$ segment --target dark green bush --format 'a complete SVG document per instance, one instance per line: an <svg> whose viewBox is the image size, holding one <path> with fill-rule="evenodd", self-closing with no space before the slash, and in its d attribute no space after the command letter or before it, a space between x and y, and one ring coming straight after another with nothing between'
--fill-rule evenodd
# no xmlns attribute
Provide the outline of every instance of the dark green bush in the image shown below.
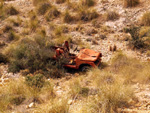
<svg viewBox="0 0 150 113"><path fill-rule="evenodd" d="M22 69L29 69L31 73L32 72L33 72L37 70L42 69L44 68L46 63L47 63L48 59L52 58L50 57L55 53L49 49L48 43L49 45L49 43L46 38L44 38L40 36L36 36L35 35L34 40L33 40L26 38L22 39L19 43L12 51L11 56L12 56L9 67L9 71L16 72ZM46 44L47 42L47 46Z"/></svg>
<svg viewBox="0 0 150 113"><path fill-rule="evenodd" d="M130 33L130 34L132 38L132 39L129 44L133 49L135 48L138 49L146 48L146 46L143 40L141 39L144 37L139 37L139 35L140 27L137 27L133 26L129 28L125 28L124 31L128 33ZM132 47L132 46L133 46L134 47Z"/></svg>
<svg viewBox="0 0 150 113"><path fill-rule="evenodd" d="M45 74L46 72L46 76L55 77L61 77L64 73L63 68L63 64L67 63L68 61L66 57L65 59L62 55L58 60L54 60L53 57L55 53L55 51L51 49L52 44L50 40L48 38L40 36L35 36L33 39L35 40L28 39L30 38L25 38L21 40L20 41L14 48L11 48L11 52L7 53L6 51L6 56L7 54L10 59L9 68L10 73L11 72L18 72L21 70L27 69L32 73L37 72L35 71L42 70Z"/></svg>
<svg viewBox="0 0 150 113"><path fill-rule="evenodd" d="M25 80L27 85L33 88L42 88L44 86L45 82L44 75L42 74L37 74L32 76L30 75L26 76L26 79Z"/></svg>

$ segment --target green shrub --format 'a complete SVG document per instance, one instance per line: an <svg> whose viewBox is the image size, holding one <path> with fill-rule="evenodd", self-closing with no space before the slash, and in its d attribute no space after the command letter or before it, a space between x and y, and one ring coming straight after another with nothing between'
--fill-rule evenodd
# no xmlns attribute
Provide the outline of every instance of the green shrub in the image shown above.
<svg viewBox="0 0 150 113"><path fill-rule="evenodd" d="M30 75L26 76L26 80L25 78L26 82L26 84L31 87L34 88L38 88L38 89L43 87L45 83L44 75L42 74L37 74L32 76Z"/></svg>
<svg viewBox="0 0 150 113"><path fill-rule="evenodd" d="M53 57L55 53L56 52L51 49L52 43L47 37L43 37L39 35L37 35L33 37L33 40L29 39L30 38L25 38L16 43L16 45L12 46L10 46L5 53L10 59L9 67L9 71L14 72L18 72L21 70L27 69L32 73L37 71L38 70L42 70L47 74L44 76L56 77L60 77L64 75L63 72L63 63L64 65L67 61L68 62L67 58L61 57L56 61L57 60L53 60ZM56 74L58 75L55 75Z"/></svg>
<svg viewBox="0 0 150 113"><path fill-rule="evenodd" d="M146 12L142 17L142 19L141 23L145 26L150 26L150 12Z"/></svg>
<svg viewBox="0 0 150 113"><path fill-rule="evenodd" d="M129 44L130 47L131 45L131 49L132 48L135 49L133 48L139 49L147 47L146 46L144 42L144 39L143 41L141 36L140 38L139 35L140 27L137 27L133 26L124 30L126 31L124 32L127 32L131 34L132 39Z"/></svg>
<svg viewBox="0 0 150 113"><path fill-rule="evenodd" d="M26 69L26 68L30 70L32 72L33 72L39 69L43 69L43 68L47 62L47 61L51 56L52 54L53 56L53 52L49 49L48 50L48 46L46 46L46 43L49 43L47 39L40 36L35 36L35 40L34 41L27 38L22 39L16 47L14 47L11 54L12 58L10 62L9 69L10 71L14 72L18 71L22 69Z"/></svg>
<svg viewBox="0 0 150 113"><path fill-rule="evenodd" d="M139 4L140 2L140 0L124 0L124 7L133 7Z"/></svg>
<svg viewBox="0 0 150 113"><path fill-rule="evenodd" d="M37 13L41 15L43 15L51 8L51 4L48 2L44 2L46 3L39 4L39 6L37 8Z"/></svg>

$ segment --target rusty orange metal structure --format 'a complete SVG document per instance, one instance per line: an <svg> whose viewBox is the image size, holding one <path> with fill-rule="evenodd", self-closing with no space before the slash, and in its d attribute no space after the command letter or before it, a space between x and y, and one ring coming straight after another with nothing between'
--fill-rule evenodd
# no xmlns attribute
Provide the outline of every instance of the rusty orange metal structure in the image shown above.
<svg viewBox="0 0 150 113"><path fill-rule="evenodd" d="M79 53L76 55L69 53L69 44L67 43L66 47L57 47L55 46L56 55L53 57L56 59L59 57L57 56L63 55L68 52L69 58L71 59L69 64L65 64L64 67L69 68L77 69L81 69L82 71L87 70L88 67L92 67L94 68L99 66L101 62L102 53L94 51L95 50L87 49L81 49Z"/></svg>

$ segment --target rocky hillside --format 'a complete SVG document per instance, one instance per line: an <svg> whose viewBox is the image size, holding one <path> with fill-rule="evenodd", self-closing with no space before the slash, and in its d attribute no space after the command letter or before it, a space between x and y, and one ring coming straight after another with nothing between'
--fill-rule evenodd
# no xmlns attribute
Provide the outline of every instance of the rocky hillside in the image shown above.
<svg viewBox="0 0 150 113"><path fill-rule="evenodd" d="M107 113L114 112L149 112L149 103L148 101L150 97L149 93L150 91L148 82L150 78L149 73L150 49L150 0L41 0L2 0L0 3L0 75L0 93L4 94L0 95L0 99L5 94L7 99L0 101L0 103L7 103L0 106L0 111L13 112L36 112L41 113L46 112L59 113L76 112L80 113L101 112ZM79 51L82 48L89 48L102 53L102 63L103 61L102 69L95 70L83 75L77 72L73 73L67 73L59 67L54 67L47 63L47 60L52 52L48 50L50 45L62 45L65 40L68 40L70 44L71 52L77 47ZM36 82L39 84L44 83L43 78L39 74L39 73L43 75L46 82L50 82L51 85L42 86L41 90L34 91L30 88L31 84L27 82L34 79L38 80L42 83ZM14 90L10 90L10 94L6 95L14 84L14 80L22 85L16 84ZM33 76L37 74L37 78L26 78L27 75ZM18 90L22 87L27 88L27 93L24 93L24 90ZM62 104L62 101L66 102L67 107ZM7 88L6 92L2 91L2 88ZM38 86L33 83L33 89ZM114 57L118 58L120 60L116 60ZM111 93L117 94L112 96ZM96 97L96 101L92 99ZM47 106L51 106L46 110ZM102 84L98 83L98 81L103 83ZM108 91L108 94L104 93ZM41 82L40 77L42 78Z"/></svg>

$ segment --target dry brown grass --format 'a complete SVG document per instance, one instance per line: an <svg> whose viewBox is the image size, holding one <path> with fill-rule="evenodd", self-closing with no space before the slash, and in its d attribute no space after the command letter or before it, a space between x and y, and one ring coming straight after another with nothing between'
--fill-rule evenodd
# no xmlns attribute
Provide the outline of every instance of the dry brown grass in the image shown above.
<svg viewBox="0 0 150 113"><path fill-rule="evenodd" d="M51 4L48 2L44 2L40 4L37 6L37 13L41 15L43 15L51 8Z"/></svg>
<svg viewBox="0 0 150 113"><path fill-rule="evenodd" d="M90 21L97 18L99 15L96 10L92 9L86 9L85 11L84 7L82 8L80 8L78 12L79 18L78 16L79 20L86 21Z"/></svg>
<svg viewBox="0 0 150 113"><path fill-rule="evenodd" d="M111 21L119 19L119 14L117 12L113 11L107 11L107 12L104 16L105 20L110 21L108 20L113 20Z"/></svg>
<svg viewBox="0 0 150 113"><path fill-rule="evenodd" d="M145 12L147 13L144 13L142 17L141 22L144 26L150 26L150 12Z"/></svg>
<svg viewBox="0 0 150 113"><path fill-rule="evenodd" d="M21 104L22 104L23 101L28 100L35 99L39 100L43 100L40 102L42 102L50 98L53 98L53 86L47 82L47 84L40 90L42 91L38 91L34 89L33 89L26 84L24 78L20 77L22 78L15 79L15 80L13 79L9 81L6 85L0 87L0 111L3 112L7 112L9 110L13 109L17 106ZM41 98L44 97L46 98ZM3 90L4 89L6 90Z"/></svg>
<svg viewBox="0 0 150 113"><path fill-rule="evenodd" d="M19 14L19 11L13 6L9 6L8 8L7 6L5 10L8 15L15 15Z"/></svg>
<svg viewBox="0 0 150 113"><path fill-rule="evenodd" d="M58 11L56 7L55 8L54 6L50 8L45 15L46 20L48 21L52 20L57 17L61 14L60 11Z"/></svg>
<svg viewBox="0 0 150 113"><path fill-rule="evenodd" d="M48 2L48 0L32 0L34 6L35 5L36 6L44 2Z"/></svg>
<svg viewBox="0 0 150 113"><path fill-rule="evenodd" d="M58 4L65 3L67 1L65 0L56 0L57 5Z"/></svg>
<svg viewBox="0 0 150 113"><path fill-rule="evenodd" d="M80 0L83 2L81 4L85 6L91 7L89 6L94 6L96 2L94 1L96 0Z"/></svg>
<svg viewBox="0 0 150 113"><path fill-rule="evenodd" d="M66 10L63 17L63 21L67 23L69 23L73 21L74 21L74 19L72 15L70 14L68 10Z"/></svg>
<svg viewBox="0 0 150 113"><path fill-rule="evenodd" d="M140 2L140 0L124 0L124 7L133 7L137 6Z"/></svg>

